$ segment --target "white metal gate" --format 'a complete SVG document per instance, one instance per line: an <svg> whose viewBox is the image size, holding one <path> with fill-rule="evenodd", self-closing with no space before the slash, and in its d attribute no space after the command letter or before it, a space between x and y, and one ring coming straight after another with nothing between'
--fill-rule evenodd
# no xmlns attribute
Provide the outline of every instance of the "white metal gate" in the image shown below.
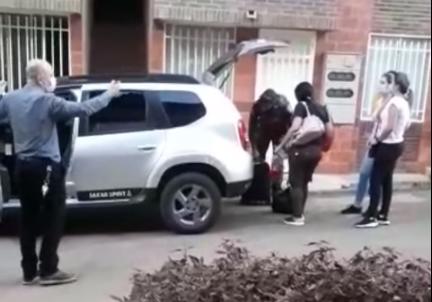
<svg viewBox="0 0 432 302"><path fill-rule="evenodd" d="M277 92L286 96L293 108L297 103L294 92L295 88L300 82L306 81L313 82L313 75L315 58L316 40L316 32L282 30L270 30L264 29L260 31L260 38L288 42L290 46L286 48L277 49L275 53L258 56L257 63L257 68L255 98L256 100L267 89L271 88ZM271 146L267 153L266 159L268 163L272 163L273 151L273 146ZM289 163L285 160L284 165L285 178L283 183L287 183L286 178Z"/></svg>
<svg viewBox="0 0 432 302"><path fill-rule="evenodd" d="M26 81L25 68L28 61L35 58L42 58L47 60L53 65L56 76L63 76L69 74L69 26L67 17L57 16L25 15L0 13L0 79L8 82L9 89L13 89L20 88Z"/></svg>
<svg viewBox="0 0 432 302"><path fill-rule="evenodd" d="M164 68L165 72L190 75L200 79L204 71L219 57L229 50L231 46L235 43L235 29L229 28L221 28L175 25L167 24L165 30L165 55ZM231 78L227 83L225 90L231 92L233 73Z"/></svg>
<svg viewBox="0 0 432 302"><path fill-rule="evenodd" d="M316 33L312 32L281 30L260 30L260 38L274 40L279 40L287 42L291 45L287 48L279 49L274 53L258 57L256 88L255 94L257 99L265 90L271 88L284 95L289 99L290 103L294 106L296 103L294 92L295 87L301 82L306 81L312 82L315 59L316 37Z"/></svg>
<svg viewBox="0 0 432 302"><path fill-rule="evenodd" d="M412 120L419 122L423 122L425 117L428 94L431 65L431 41L430 37L415 37L372 34L369 41L369 46L366 67L366 72L362 108L362 119L367 120L371 118L374 110L374 101L377 97L377 91L380 78L384 73L390 70L402 71L408 74L414 94L414 100L412 106Z"/></svg>
<svg viewBox="0 0 432 302"><path fill-rule="evenodd" d="M287 48L279 49L274 53L258 57L256 88L256 99L267 89L271 88L284 95L288 98L293 107L296 103L294 92L295 87L301 82L306 81L312 82L313 78L314 63L315 59L316 37L316 32L295 31L283 30L260 30L260 38L266 39L286 41L291 45Z"/></svg>

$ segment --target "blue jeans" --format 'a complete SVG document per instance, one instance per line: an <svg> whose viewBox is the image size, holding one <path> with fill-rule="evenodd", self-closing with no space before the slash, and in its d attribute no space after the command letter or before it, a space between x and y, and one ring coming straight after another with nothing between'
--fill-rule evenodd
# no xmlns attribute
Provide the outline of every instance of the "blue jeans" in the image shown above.
<svg viewBox="0 0 432 302"><path fill-rule="evenodd" d="M360 169L359 180L357 188L356 193L355 205L358 207L362 207L363 200L364 200L368 191L370 179L372 172L374 163L374 159L370 157L369 156L369 150L368 150L365 155L362 162Z"/></svg>

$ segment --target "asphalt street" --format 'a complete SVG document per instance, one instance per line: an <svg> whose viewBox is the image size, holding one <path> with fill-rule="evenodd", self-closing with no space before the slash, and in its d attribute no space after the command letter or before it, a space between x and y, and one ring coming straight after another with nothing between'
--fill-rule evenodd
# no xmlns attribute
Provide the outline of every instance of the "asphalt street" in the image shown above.
<svg viewBox="0 0 432 302"><path fill-rule="evenodd" d="M130 278L136 269L150 272L158 268L170 257L179 257L186 251L211 261L223 240L233 240L246 247L255 255L262 256L275 252L281 255L292 257L298 256L310 250L307 243L325 240L337 249L337 254L341 257L349 257L365 246L377 249L384 247L394 247L406 257L420 257L431 260L431 196L430 192L399 193L395 197L392 218L394 225L373 230L356 230L352 226L360 217L343 217L338 214L339 210L349 202L351 197L315 198L308 204L307 225L302 228L289 227L282 224L283 216L271 214L267 207L243 207L234 202L227 202L221 221L211 232L198 236L179 236L166 231L148 217L136 218L136 212L112 210L89 213L73 213L69 215L67 231L61 247L62 269L80 274L80 282L68 286L47 288L35 287L25 288L20 285L19 249L13 225L14 217L9 217L8 222L0 226L0 302L43 302L47 301L64 302L101 302L112 301L110 295L128 295L131 286Z"/></svg>

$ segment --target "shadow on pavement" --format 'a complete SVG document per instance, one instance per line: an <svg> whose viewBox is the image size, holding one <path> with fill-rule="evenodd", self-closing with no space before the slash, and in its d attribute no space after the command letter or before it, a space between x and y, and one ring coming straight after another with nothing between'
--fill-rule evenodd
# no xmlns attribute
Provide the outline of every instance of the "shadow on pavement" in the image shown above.
<svg viewBox="0 0 432 302"><path fill-rule="evenodd" d="M65 234L100 234L142 232L158 231L165 230L161 219L156 208L151 206L144 206L143 205L130 207L97 208L85 209L68 209ZM0 236L16 236L20 230L18 225L19 217L18 211L14 211L6 214L0 226Z"/></svg>
<svg viewBox="0 0 432 302"><path fill-rule="evenodd" d="M160 216L158 207L152 204L128 207L92 208L68 209L65 234L80 235L132 233L149 232L161 231L171 233L165 228ZM208 233L216 233L229 231L235 229L242 229L250 227L250 225L264 224L268 223L269 219L276 219L269 206L248 206L240 205L237 199L224 201L222 214L218 222ZM17 236L18 232L18 211L8 212L0 226L0 236Z"/></svg>

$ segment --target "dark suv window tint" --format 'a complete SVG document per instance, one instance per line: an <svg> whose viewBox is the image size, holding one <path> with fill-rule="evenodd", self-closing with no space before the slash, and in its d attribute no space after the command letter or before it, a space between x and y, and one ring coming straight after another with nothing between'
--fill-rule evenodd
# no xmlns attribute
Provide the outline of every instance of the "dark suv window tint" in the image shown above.
<svg viewBox="0 0 432 302"><path fill-rule="evenodd" d="M75 95L72 91L64 89L59 89L54 92L56 96L60 97L68 101L71 101L76 102L77 100Z"/></svg>
<svg viewBox="0 0 432 302"><path fill-rule="evenodd" d="M89 135L113 134L118 133L134 132L146 130L147 110L146 101L143 92L129 91L123 91L119 97L113 99L109 106L101 111L93 115L88 118L85 133ZM100 95L103 91L98 91L96 92L91 92L88 99Z"/></svg>
<svg viewBox="0 0 432 302"><path fill-rule="evenodd" d="M206 113L206 109L199 97L195 94L190 92L182 91L158 91L157 94L170 121L171 127L178 127L185 126L194 122L202 118Z"/></svg>

